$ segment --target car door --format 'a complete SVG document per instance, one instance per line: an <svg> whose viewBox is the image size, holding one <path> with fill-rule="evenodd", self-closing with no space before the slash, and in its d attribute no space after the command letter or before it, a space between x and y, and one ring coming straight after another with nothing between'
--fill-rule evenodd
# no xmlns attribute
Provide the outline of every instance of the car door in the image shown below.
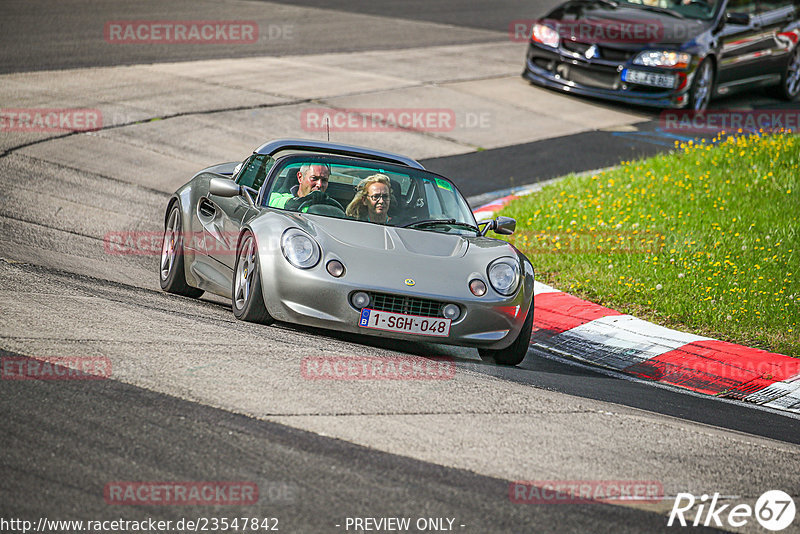
<svg viewBox="0 0 800 534"><path fill-rule="evenodd" d="M797 19L797 7L792 0L758 0L758 10L761 27L768 35L767 42L768 46L765 61L765 70L775 74L780 74L787 60L787 54L791 51L794 44L793 34L784 33L792 22Z"/></svg>
<svg viewBox="0 0 800 534"><path fill-rule="evenodd" d="M727 13L745 14L750 16L750 24L736 24L732 22L726 22L719 35L721 42L721 47L718 64L718 77L717 84L719 93L724 94L739 85L743 85L755 78L763 75L764 56L769 54L770 40L769 32L762 27L760 18L757 12L757 0L730 0L727 5Z"/></svg>
<svg viewBox="0 0 800 534"><path fill-rule="evenodd" d="M246 188L245 192L234 197L223 197L210 194L201 200L199 212L200 221L203 227L205 245L208 256L233 271L236 249L239 232L243 224L256 215L260 210L254 204L257 192L272 165L275 161L267 155L255 154L245 162L235 179L238 184Z"/></svg>

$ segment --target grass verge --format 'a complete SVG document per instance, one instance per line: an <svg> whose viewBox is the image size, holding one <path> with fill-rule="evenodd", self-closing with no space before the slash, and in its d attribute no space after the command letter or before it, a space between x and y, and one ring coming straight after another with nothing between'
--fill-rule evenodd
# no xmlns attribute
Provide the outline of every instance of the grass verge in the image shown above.
<svg viewBox="0 0 800 534"><path fill-rule="evenodd" d="M501 213L517 219L517 232L508 239L531 259L540 281L575 295L666 326L800 358L800 284L797 279L800 262L800 137L788 135L730 137L713 144L679 144L673 153L637 161L591 176L569 176L537 193L511 202Z"/></svg>

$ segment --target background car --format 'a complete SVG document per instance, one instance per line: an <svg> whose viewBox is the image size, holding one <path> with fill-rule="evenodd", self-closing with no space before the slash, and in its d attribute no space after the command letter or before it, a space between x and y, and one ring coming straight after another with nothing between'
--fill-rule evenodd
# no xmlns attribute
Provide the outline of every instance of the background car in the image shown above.
<svg viewBox="0 0 800 534"><path fill-rule="evenodd" d="M451 180L425 170L418 162L403 156L352 146L301 140L278 140L263 145L241 164L227 163L204 169L173 195L167 207L160 270L162 289L194 298L206 291L231 299L236 318L268 324L275 320L356 333L477 347L481 356L502 364L517 365L526 355L532 330L534 269L527 258L507 242L485 236L489 230L508 235L515 229L515 220L502 217L477 224L466 201ZM389 221L381 224L350 218L342 208L351 202L361 181L374 173L390 178L392 198ZM298 171L309 165L328 167L330 175L324 201L292 209L270 206L273 193L285 193L298 183Z"/></svg>
<svg viewBox="0 0 800 534"><path fill-rule="evenodd" d="M556 8L533 24L523 77L538 85L566 92L641 105L671 108L705 109L712 97L759 86L775 86L781 97L792 101L800 92L800 27L798 23L798 5L792 0L570 0Z"/></svg>

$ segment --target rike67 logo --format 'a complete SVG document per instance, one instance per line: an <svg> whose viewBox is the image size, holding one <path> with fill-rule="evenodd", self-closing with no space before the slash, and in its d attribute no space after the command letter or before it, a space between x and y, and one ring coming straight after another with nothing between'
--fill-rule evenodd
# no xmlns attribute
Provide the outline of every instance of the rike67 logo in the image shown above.
<svg viewBox="0 0 800 534"><path fill-rule="evenodd" d="M747 504L719 504L720 493L714 493L710 500L708 495L703 495L698 498L688 493L681 493L677 495L668 519L667 526L690 526L721 527L728 526L738 528L747 525L754 517L762 527L771 531L780 531L785 529L793 523L796 512L796 506L791 496L780 490L770 490L760 496L753 507ZM694 515L694 520L690 522L684 515Z"/></svg>

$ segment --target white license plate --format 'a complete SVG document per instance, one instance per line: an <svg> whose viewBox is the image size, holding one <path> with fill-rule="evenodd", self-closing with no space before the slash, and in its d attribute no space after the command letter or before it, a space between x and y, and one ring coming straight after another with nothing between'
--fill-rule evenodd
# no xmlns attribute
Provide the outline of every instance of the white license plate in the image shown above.
<svg viewBox="0 0 800 534"><path fill-rule="evenodd" d="M675 76L665 74L632 70L624 70L622 77L623 81L639 84L667 88L672 88L675 84Z"/></svg>
<svg viewBox="0 0 800 534"><path fill-rule="evenodd" d="M388 331L440 337L445 337L449 335L451 319L434 318L421 316L393 313L365 308L361 312L359 327L371 328Z"/></svg>

